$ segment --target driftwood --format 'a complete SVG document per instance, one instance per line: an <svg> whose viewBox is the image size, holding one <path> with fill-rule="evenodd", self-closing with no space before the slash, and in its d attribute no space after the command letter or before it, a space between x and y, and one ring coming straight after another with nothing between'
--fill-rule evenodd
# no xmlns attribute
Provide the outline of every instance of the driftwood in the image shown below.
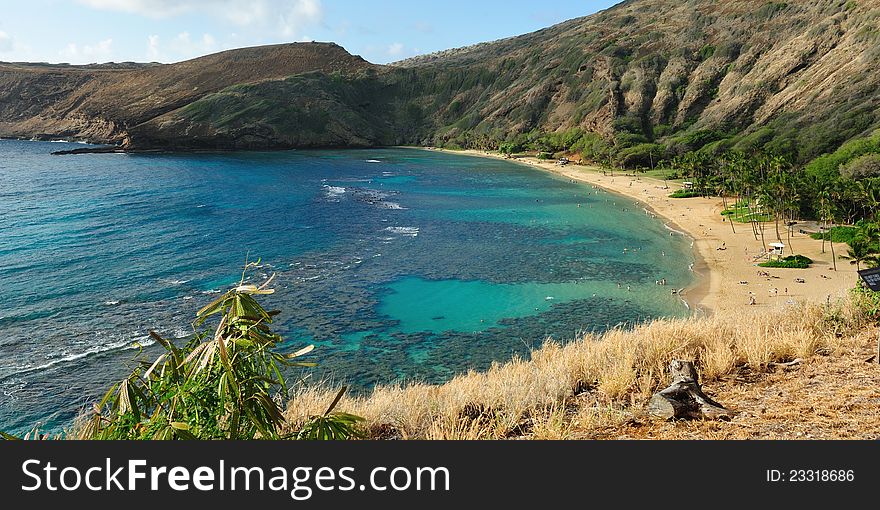
<svg viewBox="0 0 880 510"><path fill-rule="evenodd" d="M726 409L720 404L704 394L698 381L698 376L696 370L691 362L675 360L671 362L670 367L672 383L669 387L653 395L647 406L647 411L650 416L664 420L687 419L728 420L735 416L734 412Z"/></svg>

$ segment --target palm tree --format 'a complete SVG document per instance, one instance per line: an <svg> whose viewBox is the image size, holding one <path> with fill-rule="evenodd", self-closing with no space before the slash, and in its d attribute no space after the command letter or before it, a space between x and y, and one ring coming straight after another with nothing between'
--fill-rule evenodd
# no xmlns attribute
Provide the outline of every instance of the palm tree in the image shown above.
<svg viewBox="0 0 880 510"><path fill-rule="evenodd" d="M829 193L829 200L827 204L827 214L825 215L826 221L826 226L827 228L829 220L831 228L827 230L832 253L832 258L834 270L837 271L836 258L836 254L834 248L833 233L833 225L835 221L835 216L837 212L837 204L841 197L841 193L836 190Z"/></svg>
<svg viewBox="0 0 880 510"><path fill-rule="evenodd" d="M848 251L848 256L853 264L857 266L857 270L860 270L862 264L866 264L870 267L876 267L880 262L880 258L873 249L873 240L867 235L863 233L859 233L850 242L850 247Z"/></svg>
<svg viewBox="0 0 880 510"><path fill-rule="evenodd" d="M725 211L729 211L727 196L733 192L735 188L735 184L734 177L731 172L732 164L731 159L731 155L728 153L723 155L720 159L721 179L719 185L719 190L723 203L723 207ZM736 234L734 219L737 207L735 202L733 214L727 216L734 234Z"/></svg>
<svg viewBox="0 0 880 510"><path fill-rule="evenodd" d="M860 183L863 190L863 207L864 211L863 215L865 219L872 219L876 218L877 212L880 207L880 178L861 180Z"/></svg>
<svg viewBox="0 0 880 510"><path fill-rule="evenodd" d="M820 218L823 224L822 233L822 253L825 254L825 244L826 238L830 238L828 227L828 220L832 215L831 195L826 187L817 193L817 210L820 216Z"/></svg>

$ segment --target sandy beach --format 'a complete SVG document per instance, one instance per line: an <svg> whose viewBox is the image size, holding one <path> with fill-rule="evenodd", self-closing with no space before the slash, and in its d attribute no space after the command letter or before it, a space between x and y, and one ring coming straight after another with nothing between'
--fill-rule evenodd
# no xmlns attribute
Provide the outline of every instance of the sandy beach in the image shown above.
<svg viewBox="0 0 880 510"><path fill-rule="evenodd" d="M648 177L615 172L614 176L603 174L602 168L571 164L561 166L552 161L544 161L529 157L510 160L499 154L470 150L450 152L514 161L621 194L644 204L649 212L666 221L670 227L688 234L693 239L696 261L693 269L698 276L697 284L685 291L684 296L696 313L708 314L733 310L758 310L768 307L780 307L800 301L820 303L844 297L857 281L856 269L846 259L839 259L834 272L830 247L826 242L826 253L822 253L822 243L798 232L798 227L794 226L790 246L786 248L786 255L797 254L804 255L816 261L809 269L766 269L757 266L763 249L761 239L756 240L750 224L734 223L735 232L721 214L724 205L721 198L672 199L668 196L682 185ZM764 235L767 243L776 242L775 225L767 224ZM846 245L835 245L837 256L846 253ZM782 242L788 245L787 233L782 228ZM750 306L751 296L755 297L755 304ZM763 271L771 276L758 275Z"/></svg>

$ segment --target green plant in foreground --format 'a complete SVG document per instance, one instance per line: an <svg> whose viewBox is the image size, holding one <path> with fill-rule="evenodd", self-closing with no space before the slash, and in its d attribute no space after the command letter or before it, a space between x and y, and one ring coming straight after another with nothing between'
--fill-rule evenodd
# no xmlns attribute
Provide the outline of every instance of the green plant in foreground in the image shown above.
<svg viewBox="0 0 880 510"><path fill-rule="evenodd" d="M297 439L306 440L342 440L362 437L362 433L358 430L357 424L364 420L357 416L345 413L333 412L346 390L344 386L337 394L334 400L323 415L311 417L297 435Z"/></svg>
<svg viewBox="0 0 880 510"><path fill-rule="evenodd" d="M310 367L316 364L292 361L314 350L311 345L287 356L274 350L282 338L269 328L279 311L266 311L257 301L255 297L274 293L268 287L274 276L261 286L244 284L244 274L240 285L198 311L194 326L196 333L182 348L152 331L150 336L166 350L152 363L143 362L126 378L112 386L84 419L76 434L83 439L129 440L216 439L240 440L261 439L346 439L359 437L356 425L361 419L352 415L332 412L346 389L341 390L325 414L309 422L301 432L291 432L283 414L283 398L288 389L281 371L283 367L294 366ZM204 325L213 318L219 318L219 323L211 330ZM16 439L6 433L3 439ZM254 265L246 264L245 271Z"/></svg>
<svg viewBox="0 0 880 510"><path fill-rule="evenodd" d="M852 297L857 309L861 310L869 320L875 321L880 319L880 292L875 292L869 289L860 280L857 285L851 292Z"/></svg>
<svg viewBox="0 0 880 510"><path fill-rule="evenodd" d="M106 439L281 439L285 422L280 404L271 394L273 389L287 390L280 368L289 365L312 366L288 361L311 351L311 346L286 357L273 351L281 338L269 328L278 311L265 311L254 297L274 293L266 286L245 285L240 285L198 311L194 327L201 328L211 317L220 316L214 332L202 328L184 347L179 348L153 331L150 336L167 350L150 365L137 368L130 376L111 388L93 411L81 434L85 438Z"/></svg>

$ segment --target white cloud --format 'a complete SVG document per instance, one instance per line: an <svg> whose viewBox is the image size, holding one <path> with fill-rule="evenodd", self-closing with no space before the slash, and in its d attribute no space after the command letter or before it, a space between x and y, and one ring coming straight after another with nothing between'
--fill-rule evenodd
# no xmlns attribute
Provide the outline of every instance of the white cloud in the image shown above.
<svg viewBox="0 0 880 510"><path fill-rule="evenodd" d="M106 62L110 60L112 56L112 49L113 39L106 39L92 45L87 44L82 46L72 42L67 45L59 54L71 63L89 63Z"/></svg>
<svg viewBox="0 0 880 510"><path fill-rule="evenodd" d="M203 34L200 38L194 38L187 32L182 32L164 44L159 35L150 35L147 39L147 52L148 58L152 61L174 61L182 59L187 59L215 52L224 49L228 49L228 45L224 46L220 46L214 36L208 33Z"/></svg>
<svg viewBox="0 0 880 510"><path fill-rule="evenodd" d="M399 57L403 55L405 50L404 45L401 43L397 42L392 44L387 48L387 52L389 56L394 57Z"/></svg>
<svg viewBox="0 0 880 510"><path fill-rule="evenodd" d="M431 24L421 21L417 21L414 26L416 30L423 33L430 34L434 33L434 28Z"/></svg>
<svg viewBox="0 0 880 510"><path fill-rule="evenodd" d="M323 20L323 8L321 0L77 0L82 4L96 9L123 12L154 18L166 18L189 13L204 14L223 19L233 24L244 27L251 27L256 30L267 31L286 37L294 37L301 36L303 30L319 23Z"/></svg>
<svg viewBox="0 0 880 510"><path fill-rule="evenodd" d="M14 42L13 37L2 31L0 31L0 52L9 52L13 50L14 46Z"/></svg>
<svg viewBox="0 0 880 510"><path fill-rule="evenodd" d="M161 59L159 46L160 44L160 37L157 35L149 35L148 38L147 54L150 61L158 61Z"/></svg>
<svg viewBox="0 0 880 510"><path fill-rule="evenodd" d="M192 56L210 53L216 51L217 47L214 37L206 33L200 38L192 39L188 32L183 32L173 39L170 46L175 53L185 56Z"/></svg>
<svg viewBox="0 0 880 510"><path fill-rule="evenodd" d="M320 0L296 0L288 11L280 13L280 22L282 29L282 35L289 37L297 34L303 29L318 23L323 19L323 8Z"/></svg>
<svg viewBox="0 0 880 510"><path fill-rule="evenodd" d="M392 43L385 50L386 56L394 60L398 60L411 57L417 55L422 52L417 48L410 48L399 42Z"/></svg>

